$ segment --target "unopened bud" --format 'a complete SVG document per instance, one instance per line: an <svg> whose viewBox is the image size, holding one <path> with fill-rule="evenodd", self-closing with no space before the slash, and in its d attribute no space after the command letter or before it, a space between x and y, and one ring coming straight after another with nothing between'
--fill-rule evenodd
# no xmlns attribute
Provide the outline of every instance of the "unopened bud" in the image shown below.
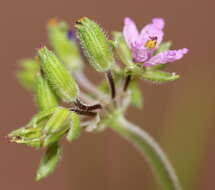
<svg viewBox="0 0 215 190"><path fill-rule="evenodd" d="M99 72L104 72L109 70L114 63L115 62L110 45L106 36L101 27L93 21L88 18L85 17L77 21L75 27L76 27L78 36L80 40L80 42L84 50L85 54L88 59L90 64Z"/></svg>
<svg viewBox="0 0 215 190"><path fill-rule="evenodd" d="M43 130L46 134L58 132L62 130L69 122L71 118L71 114L70 110L67 109L62 107L58 107L52 115L45 126Z"/></svg>
<svg viewBox="0 0 215 190"><path fill-rule="evenodd" d="M73 72L82 68L83 62L83 61L80 54L78 45L77 44L75 38L72 38L71 32L68 27L66 23L63 21L58 21L58 20L53 18L53 19L50 20L48 24L48 33L50 42L56 53L70 71Z"/></svg>
<svg viewBox="0 0 215 190"><path fill-rule="evenodd" d="M36 94L35 98L38 106L41 111L44 110L46 110L50 108L55 107L58 105L58 101L56 96L53 91L50 87L47 82L43 77L41 74L38 74L36 78L36 82L35 93Z"/></svg>
<svg viewBox="0 0 215 190"><path fill-rule="evenodd" d="M75 81L69 72L66 68L59 60L56 55L45 47L42 47L38 52L41 64L41 67L47 80L56 92L58 96L67 102L73 102L76 98L78 94L78 87Z"/></svg>
<svg viewBox="0 0 215 190"><path fill-rule="evenodd" d="M29 90L34 90L35 84L36 75L39 71L39 65L37 60L33 59L23 59L25 60L21 60L20 63L21 68L17 73L17 78L18 78L20 83L21 83L23 87Z"/></svg>

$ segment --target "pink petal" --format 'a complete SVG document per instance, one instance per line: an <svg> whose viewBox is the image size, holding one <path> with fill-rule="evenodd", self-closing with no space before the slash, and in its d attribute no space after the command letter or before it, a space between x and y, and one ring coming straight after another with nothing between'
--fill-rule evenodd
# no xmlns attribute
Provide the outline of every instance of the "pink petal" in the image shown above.
<svg viewBox="0 0 215 190"><path fill-rule="evenodd" d="M188 53L189 50L186 48L182 48L184 49L174 50L169 50L158 54L154 56L146 62L145 61L144 66L152 66L160 64L165 64L171 62L173 62L180 59L184 56L184 54Z"/></svg>
<svg viewBox="0 0 215 190"><path fill-rule="evenodd" d="M152 24L156 27L161 30L164 28L165 24L164 19L160 18L153 18L152 20Z"/></svg>
<svg viewBox="0 0 215 190"><path fill-rule="evenodd" d="M135 62L142 63L149 59L151 56L153 52L152 51L147 49L143 46L141 45L143 44L138 44L136 41L133 45L132 43L131 51L132 49L132 55L134 59Z"/></svg>
<svg viewBox="0 0 215 190"><path fill-rule="evenodd" d="M151 24L146 25L141 31L140 36L142 42L145 43L152 38L155 37L157 38L157 41L156 48L158 48L160 43L162 42L164 34L163 30L162 30L164 26L164 22L163 19L158 18L154 18L156 19L153 19Z"/></svg>
<svg viewBox="0 0 215 190"><path fill-rule="evenodd" d="M138 39L139 35L136 25L134 21L127 17L124 20L124 22L123 35L129 47L131 47L132 44Z"/></svg>

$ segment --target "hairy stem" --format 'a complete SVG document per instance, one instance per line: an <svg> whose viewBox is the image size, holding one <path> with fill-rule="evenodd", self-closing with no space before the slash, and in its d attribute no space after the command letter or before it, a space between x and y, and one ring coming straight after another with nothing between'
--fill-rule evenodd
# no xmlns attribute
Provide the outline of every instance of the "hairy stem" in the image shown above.
<svg viewBox="0 0 215 190"><path fill-rule="evenodd" d="M110 88L111 94L111 98L114 99L116 95L116 90L114 81L111 71L108 71L106 74L107 78Z"/></svg>
<svg viewBox="0 0 215 190"><path fill-rule="evenodd" d="M73 103L78 107L78 108L86 111L90 111L98 109L102 109L102 108L101 104L87 105L82 102L78 99L77 98L76 102Z"/></svg>
<svg viewBox="0 0 215 190"><path fill-rule="evenodd" d="M113 116L109 117L108 122L108 123L113 130L118 133L123 137L125 138L137 147L144 155L153 169L154 173L158 178L163 187L164 190L182 190L177 177L173 168L170 163L165 154L159 146L152 137L143 130L128 121L122 116L117 115L119 116Z"/></svg>
<svg viewBox="0 0 215 190"><path fill-rule="evenodd" d="M123 86L123 91L127 91L129 84L131 80L131 75L127 75L125 79L124 88Z"/></svg>
<svg viewBox="0 0 215 190"><path fill-rule="evenodd" d="M80 72L74 72L74 74L73 74L79 85L88 92L91 93L96 96L100 99L104 98L105 95L97 89L95 85L89 81L87 77L85 76L83 72L79 71Z"/></svg>
<svg viewBox="0 0 215 190"><path fill-rule="evenodd" d="M90 111L86 110L82 110L73 108L70 108L70 110L77 113L78 114L82 115L89 116L93 117L97 115L97 113L95 112Z"/></svg>

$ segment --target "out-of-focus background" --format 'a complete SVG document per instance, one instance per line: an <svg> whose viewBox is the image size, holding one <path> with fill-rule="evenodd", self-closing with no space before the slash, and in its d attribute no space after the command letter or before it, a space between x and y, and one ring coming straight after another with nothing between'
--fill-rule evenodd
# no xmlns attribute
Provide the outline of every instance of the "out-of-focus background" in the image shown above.
<svg viewBox="0 0 215 190"><path fill-rule="evenodd" d="M149 22L154 17L162 17L166 19L165 39L172 40L174 49L186 47L190 49L189 54L182 60L172 64L168 69L175 71L181 75L181 79L175 82L163 85L153 85L142 81L141 85L145 100L144 110L132 109L127 113L128 118L149 132L161 145L169 157L175 168L185 190L214 190L215 167L214 163L215 159L215 90L214 86L215 78L215 66L212 54L214 50L214 25L212 21L215 15L212 11L214 5L213 1L205 0L181 0L177 1L171 0L156 1L148 0L110 0L106 1L102 0L42 0L21 0L17 1L7 0L1 0L0 7L0 55L1 59L0 76L0 95L1 99L0 116L0 190L21 190L25 189L38 190L57 190L61 189L68 190L83 190L87 189L98 190L130 190L137 189L160 190L147 163L142 157L131 145L109 130L101 134L85 134L77 141L71 144L63 143L64 151L63 159L55 173L41 182L34 182L35 172L42 152L34 150L25 146L9 143L5 137L8 132L25 124L36 111L33 105L33 97L19 85L15 77L15 73L17 69L17 61L26 57L31 57L35 55L37 47L47 43L46 23L49 18L56 17L67 20L72 26L75 20L83 16L87 16L97 21L108 31L122 29L124 16L129 16L135 20L140 28ZM92 75L91 78L96 82L98 76ZM87 69L89 76L91 71Z"/></svg>

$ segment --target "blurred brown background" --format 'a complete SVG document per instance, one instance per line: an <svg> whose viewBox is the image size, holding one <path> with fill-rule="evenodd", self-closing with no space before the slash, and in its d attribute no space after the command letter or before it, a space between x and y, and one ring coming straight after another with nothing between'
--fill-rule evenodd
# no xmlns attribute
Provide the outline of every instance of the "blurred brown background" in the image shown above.
<svg viewBox="0 0 215 190"><path fill-rule="evenodd" d="M212 56L214 49L214 25L212 21L215 15L212 11L214 5L213 1L205 0L165 0L161 1L145 0L138 1L134 0L110 0L106 1L100 0L45 0L41 1L25 0L14 1L10 0L0 0L0 55L1 59L0 80L1 98L0 119L1 123L0 132L0 190L23 190L27 189L36 190L60 190L83 190L87 189L98 190L130 190L137 189L158 190L159 186L155 182L150 169L139 153L128 143L109 130L101 134L84 134L78 141L71 144L64 143L64 154L62 162L55 173L43 181L39 182L34 181L35 172L42 152L20 145L9 143L5 137L8 132L26 123L35 111L31 94L22 89L14 76L17 69L17 60L27 57L34 56L36 48L43 44L47 43L45 24L50 17L56 17L67 20L72 25L75 20L83 16L91 17L103 25L107 31L122 29L123 18L128 15L135 20L140 27L150 22L151 18L159 16L165 18L166 22L165 35L166 39L172 40L175 49L186 47L190 49L189 54L182 60L171 65L169 69L177 72L181 75L181 79L175 82L159 86L146 83L142 81L142 89L144 93L145 103L144 110L131 109L127 116L153 135L167 153L177 172L185 190L215 190L214 176L215 146L215 91L214 87L215 75L215 65ZM91 76L95 82L97 77Z"/></svg>

